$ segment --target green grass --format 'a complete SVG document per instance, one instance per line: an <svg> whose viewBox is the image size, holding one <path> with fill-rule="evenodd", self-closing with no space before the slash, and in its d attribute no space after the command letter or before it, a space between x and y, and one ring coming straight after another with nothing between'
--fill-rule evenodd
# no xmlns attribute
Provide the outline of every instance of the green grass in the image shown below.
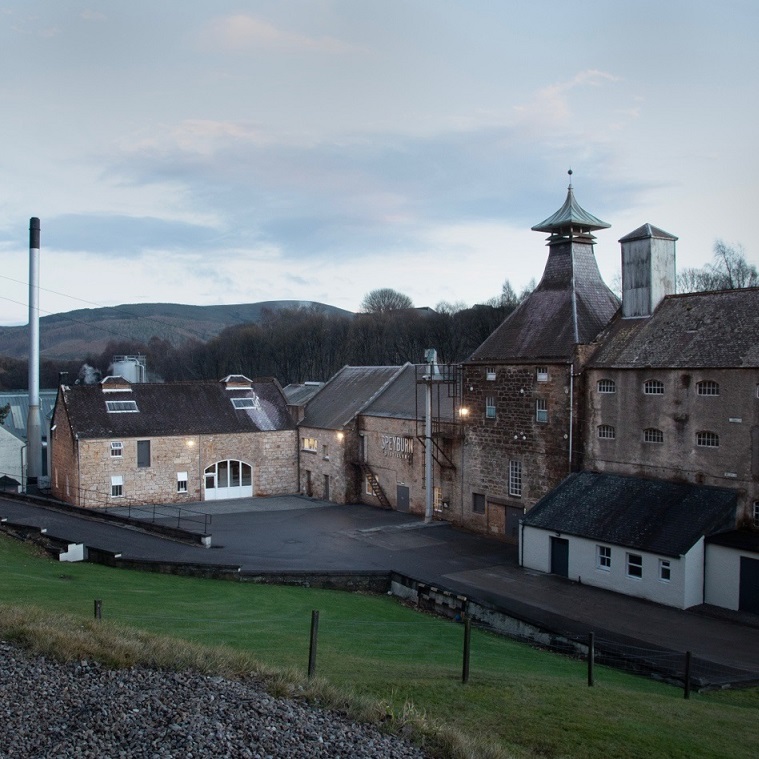
<svg viewBox="0 0 759 759"><path fill-rule="evenodd" d="M303 694L320 702L352 706L358 717L384 719L397 728L407 723L441 755L481 757L752 757L759 756L759 690L695 694L687 702L679 689L597 666L595 688L587 688L585 663L542 651L478 630L472 630L472 655L469 685L460 684L463 626L406 608L393 598L328 591L185 578L54 562L28 546L0 535L0 633L40 650L57 650L63 657L92 656L116 665L144 661L159 666L186 666L233 675L254 671L274 688ZM304 683L312 608L320 610L317 670L319 681L310 688ZM93 623L93 599L102 599L103 623Z"/></svg>

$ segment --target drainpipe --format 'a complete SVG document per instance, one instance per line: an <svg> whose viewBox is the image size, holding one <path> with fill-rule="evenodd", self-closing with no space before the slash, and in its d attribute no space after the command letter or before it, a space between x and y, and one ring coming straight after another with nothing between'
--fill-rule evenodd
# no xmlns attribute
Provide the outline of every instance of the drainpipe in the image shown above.
<svg viewBox="0 0 759 759"><path fill-rule="evenodd" d="M569 425L568 468L570 475L572 471L573 447L573 388L574 368L572 362L570 365L569 402L570 404Z"/></svg>

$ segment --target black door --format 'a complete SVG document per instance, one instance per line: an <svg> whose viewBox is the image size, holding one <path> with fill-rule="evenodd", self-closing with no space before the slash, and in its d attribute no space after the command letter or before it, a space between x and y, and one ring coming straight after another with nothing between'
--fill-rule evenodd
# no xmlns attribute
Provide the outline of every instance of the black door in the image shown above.
<svg viewBox="0 0 759 759"><path fill-rule="evenodd" d="M409 487L401 485L397 485L397 510L400 512L409 512Z"/></svg>
<svg viewBox="0 0 759 759"><path fill-rule="evenodd" d="M551 536L551 573L564 577L568 577L568 566L569 540L555 537Z"/></svg>
<svg viewBox="0 0 759 759"><path fill-rule="evenodd" d="M507 543L514 545L518 545L519 539L519 522L524 516L524 508L518 507L506 506L505 523L505 539Z"/></svg>
<svg viewBox="0 0 759 759"><path fill-rule="evenodd" d="M748 558L750 557L741 557L740 562L739 610L748 612L759 613L759 560Z"/></svg>

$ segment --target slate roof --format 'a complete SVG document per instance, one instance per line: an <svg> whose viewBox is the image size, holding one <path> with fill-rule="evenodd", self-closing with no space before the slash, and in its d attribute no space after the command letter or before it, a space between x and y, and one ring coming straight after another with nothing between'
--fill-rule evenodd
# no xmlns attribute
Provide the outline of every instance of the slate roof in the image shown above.
<svg viewBox="0 0 759 759"><path fill-rule="evenodd" d="M404 367L392 366L367 367L345 366L332 377L325 385L306 405L304 418L300 421L301 426L325 429L341 429L353 419L401 372Z"/></svg>
<svg viewBox="0 0 759 759"><path fill-rule="evenodd" d="M73 433L81 439L93 438L220 434L295 429L294 424L288 412L286 401L276 380L267 378L249 381L250 388L238 387L229 391L223 382L151 383L131 384L127 392L104 392L100 384L63 386L58 403L64 404ZM109 413L105 407L108 400L122 401L135 400L139 412ZM234 409L231 398L258 398L257 408Z"/></svg>
<svg viewBox="0 0 759 759"><path fill-rule="evenodd" d="M582 472L571 475L535 505L524 518L524 525L675 558L685 554L702 536L733 529L735 525L737 500L736 492L727 489L591 472Z"/></svg>
<svg viewBox="0 0 759 759"><path fill-rule="evenodd" d="M759 287L735 290L665 296L649 318L622 319L620 314L599 339L600 346L589 363L590 367L622 368L759 368Z"/></svg>
<svg viewBox="0 0 759 759"><path fill-rule="evenodd" d="M403 366L400 372L375 399L364 408L361 413L368 416L404 419L424 418L426 403L426 385L416 382L426 374L429 365L413 365L409 363ZM442 382L433 382L433 403L432 414L433 418L453 421L453 400L449 395L449 386ZM440 369L445 372L445 366Z"/></svg>

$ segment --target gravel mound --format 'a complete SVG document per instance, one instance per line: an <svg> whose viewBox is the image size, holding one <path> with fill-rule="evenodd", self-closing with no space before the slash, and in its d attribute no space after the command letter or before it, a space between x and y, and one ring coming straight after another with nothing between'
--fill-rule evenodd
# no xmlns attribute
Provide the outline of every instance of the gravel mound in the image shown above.
<svg viewBox="0 0 759 759"><path fill-rule="evenodd" d="M94 662L60 663L38 656L31 656L14 646L0 641L0 757L134 758L164 759L210 757L240 757L244 759L313 759L340 757L355 759L425 759L424 753L403 739L383 734L373 727L354 723L340 715L288 699L271 697L255 683L234 681L192 673L160 671L137 667L126 670L110 670Z"/></svg>

